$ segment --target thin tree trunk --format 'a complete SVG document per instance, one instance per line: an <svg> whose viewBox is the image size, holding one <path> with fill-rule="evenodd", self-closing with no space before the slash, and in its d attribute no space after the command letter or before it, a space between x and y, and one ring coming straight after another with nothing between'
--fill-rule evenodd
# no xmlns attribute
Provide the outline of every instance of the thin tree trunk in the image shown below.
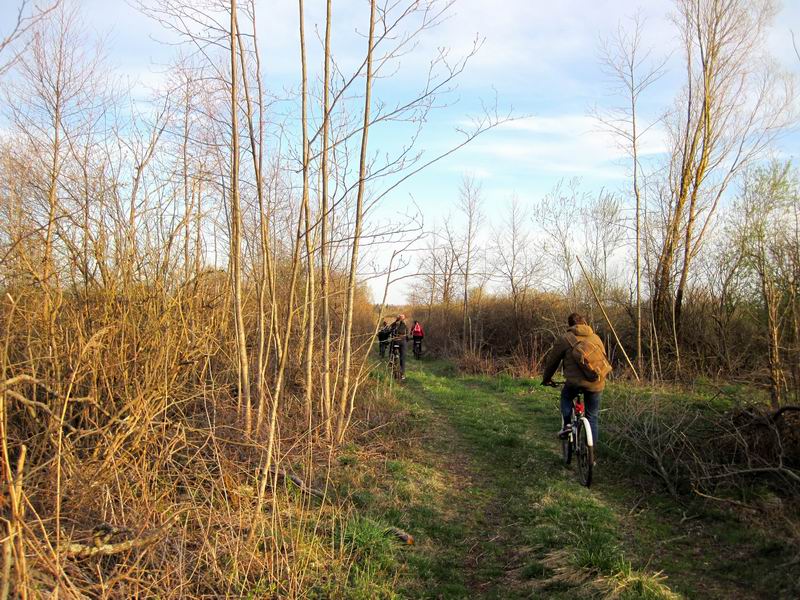
<svg viewBox="0 0 800 600"><path fill-rule="evenodd" d="M245 426L245 433L249 436L252 430L252 409L251 404L249 370L243 312L241 262L241 223L239 185L238 81L237 48L237 0L231 0L230 5L231 12L230 29L231 91L231 184L230 188L231 200L231 231L230 254L233 281L234 309L238 356L239 383L238 406L240 411L244 410Z"/></svg>
<svg viewBox="0 0 800 600"><path fill-rule="evenodd" d="M635 238L636 316L636 347L638 371L644 374L642 348L642 317L641 294L641 250L640 246L641 236L640 226L641 196L638 178L639 174L638 163L638 144L635 95L631 93L632 144L633 174L633 187L635 199ZM634 77L632 61L631 76L631 82Z"/></svg>
<svg viewBox="0 0 800 600"><path fill-rule="evenodd" d="M775 411L782 405L783 394L786 384L782 366L780 350L780 333L779 300L774 281L768 270L769 268L764 257L764 248L759 248L760 255L758 259L761 283L761 288L767 319L768 341L768 361L770 377L770 392L771 406Z"/></svg>
<svg viewBox="0 0 800 600"><path fill-rule="evenodd" d="M251 1L250 10L253 28L252 35L256 65L257 100L259 113L258 139L256 139L253 105L250 94L244 58L245 53L241 35L237 34L246 102L246 113L259 209L260 273L258 292L258 340L257 389L258 404L255 428L256 434L260 431L263 423L267 395L266 382L266 373L269 357L268 350L269 346L266 334L266 316L265 311L266 296L268 289L273 306L275 296L273 283L271 255L269 251L269 215L265 200L263 174L263 150L264 122L262 114L263 108L263 88L261 76L260 53L258 47L255 10L255 3ZM270 322L270 331L275 323Z"/></svg>
<svg viewBox="0 0 800 600"><path fill-rule="evenodd" d="M309 164L310 158L307 119L307 68L304 25L304 0L299 0L299 23L302 75L301 108L303 158L303 189L302 194L303 210L305 221L305 242L307 265L307 276L306 323L307 331L305 349L305 401L307 417L310 423L313 413L313 373L314 343L316 326L315 317L315 269L313 255L312 233L313 227L311 215L309 195Z"/></svg>
<svg viewBox="0 0 800 600"><path fill-rule="evenodd" d="M332 437L331 419L332 415L331 380L331 361L330 348L331 340L329 270L328 226L328 176L329 126L330 98L330 86L331 20L332 0L327 0L326 7L326 24L324 58L323 107L324 111L323 124L323 139L321 173L322 180L321 211L321 252L320 256L321 266L321 282L323 333L322 362L322 411L328 437Z"/></svg>
<svg viewBox="0 0 800 600"><path fill-rule="evenodd" d="M186 77L184 99L183 134L181 144L182 178L183 182L184 218L186 229L184 239L183 255L184 263L184 282L188 282L191 275L191 266L189 257L190 237L190 221L189 216L192 211L191 203L194 198L189 185L189 165L188 148L190 133L190 122L189 118L190 108L190 85L189 74L186 72Z"/></svg>
<svg viewBox="0 0 800 600"><path fill-rule="evenodd" d="M375 24L376 0L370 0L370 22L366 63L367 70L365 84L364 116L363 120L355 221L346 300L342 366L343 372L342 388L337 425L337 438L340 442L344 437L350 384L350 371L352 359L352 337L353 315L360 240L362 229L367 157L367 147L370 118L370 110L373 63L372 65Z"/></svg>
<svg viewBox="0 0 800 600"><path fill-rule="evenodd" d="M279 339L279 335L275 328L277 320L274 298L271 328L271 334L275 331L277 353L279 358L272 400L265 463L261 473L256 512L260 513L266 491L266 487L272 475L272 467L277 437L277 417L285 382L289 350L289 344L292 338L292 333L293 322L296 311L294 306L296 295L297 281L300 268L300 248L303 235L304 213L302 207L299 212L293 247L290 278L285 320L283 324L283 337ZM273 279L275 276L275 269L273 269Z"/></svg>

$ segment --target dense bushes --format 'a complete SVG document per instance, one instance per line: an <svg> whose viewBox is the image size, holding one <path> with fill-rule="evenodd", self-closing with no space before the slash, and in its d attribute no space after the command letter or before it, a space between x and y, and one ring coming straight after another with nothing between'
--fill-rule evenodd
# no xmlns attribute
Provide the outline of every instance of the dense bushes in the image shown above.
<svg viewBox="0 0 800 600"><path fill-rule="evenodd" d="M497 372L508 368L516 372L526 368L536 374L553 341L566 329L566 315L575 310L586 314L598 334L605 342L617 376L625 376L629 368L610 330L596 304L588 300L574 301L558 294L530 292L515 302L510 296L499 294L475 294L468 318L468 340L462 340L463 311L461 306L438 304L408 307L409 314L426 325L426 345L433 352L443 355L458 356L468 371ZM642 357L644 378L675 379L685 382L701 376L768 386L767 355L767 334L757 321L758 307L751 305L740 305L721 313L718 300L701 291L695 291L685 302L683 313L684 324L677 353L673 339L657 339L651 331L643 336ZM605 308L631 360L637 365L635 313L622 291L608 294L612 299ZM797 400L799 367L787 359L790 397ZM786 342L786 353L789 358L797 353L795 341L789 332ZM646 310L643 319L650 319Z"/></svg>
<svg viewBox="0 0 800 600"><path fill-rule="evenodd" d="M746 500L766 489L782 497L798 497L800 493L800 437L797 433L800 422L800 407L793 407L774 412L767 410L762 402L752 398L698 395L680 391L664 392L638 389L616 388L607 393L603 418L604 442L626 464L634 466L637 472L657 481L675 498L694 493L708 497L724 496L735 502Z"/></svg>

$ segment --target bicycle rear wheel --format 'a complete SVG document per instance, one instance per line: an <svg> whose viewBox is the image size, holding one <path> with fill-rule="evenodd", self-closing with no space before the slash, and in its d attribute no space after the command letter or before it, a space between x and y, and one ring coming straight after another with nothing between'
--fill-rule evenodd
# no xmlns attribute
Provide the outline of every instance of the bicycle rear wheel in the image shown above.
<svg viewBox="0 0 800 600"><path fill-rule="evenodd" d="M589 446L586 428L582 420L578 422L577 444L576 446L579 478L582 485L590 487L592 482L594 458L594 449L592 445Z"/></svg>

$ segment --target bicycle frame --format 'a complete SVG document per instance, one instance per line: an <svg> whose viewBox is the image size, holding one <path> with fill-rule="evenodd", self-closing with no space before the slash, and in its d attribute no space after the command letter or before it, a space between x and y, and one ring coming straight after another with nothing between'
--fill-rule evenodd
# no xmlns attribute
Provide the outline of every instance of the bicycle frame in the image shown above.
<svg viewBox="0 0 800 600"><path fill-rule="evenodd" d="M573 430L575 430L575 426L580 422L586 431L587 446L593 447L593 440L591 427L589 422L585 415L583 402L575 398L573 401L573 411L572 416Z"/></svg>
<svg viewBox="0 0 800 600"><path fill-rule="evenodd" d="M573 409L570 423L571 427L569 432L562 442L562 457L566 465L570 464L574 453L578 459L578 473L581 484L587 487L591 486L594 457L594 443L590 424L585 415L585 409L582 396L578 395L572 401ZM560 383L550 382L551 387L559 387Z"/></svg>
<svg viewBox="0 0 800 600"><path fill-rule="evenodd" d="M395 340L390 340L389 351L389 357L388 364L389 370L393 378L399 381L402 375L400 371L400 344Z"/></svg>
<svg viewBox="0 0 800 600"><path fill-rule="evenodd" d="M591 484L594 458L593 437L589 421L585 416L583 400L573 399L572 428L565 443L564 454L565 463L569 464L572 454L576 455L578 463L578 472L580 483L589 488Z"/></svg>

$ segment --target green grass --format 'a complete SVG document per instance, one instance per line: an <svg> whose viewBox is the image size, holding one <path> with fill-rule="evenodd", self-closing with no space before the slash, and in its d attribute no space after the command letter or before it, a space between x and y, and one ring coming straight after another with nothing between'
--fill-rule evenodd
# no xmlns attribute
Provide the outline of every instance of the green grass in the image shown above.
<svg viewBox="0 0 800 600"><path fill-rule="evenodd" d="M561 465L558 441L554 434L560 425L557 391L539 386L537 382L509 377L459 376L449 362L411 361L407 384L392 387L397 400L390 407L389 426L382 431L383 461L350 450L336 475L341 493L349 495L367 520L355 524L357 535L345 536L357 557L357 577L371 573L402 598L573 598L578 591L582 596L633 599L688 598L781 598L780 589L770 583L770 563L784 548L724 513L695 515L661 495L645 496L632 484L626 469L601 461L610 458L601 452L595 485L589 490L579 485L574 471ZM416 545L406 547L378 535L388 525L400 527L415 536Z"/></svg>
<svg viewBox="0 0 800 600"><path fill-rule="evenodd" d="M451 436L460 441L461 449L446 437L438 449L461 452L468 461L466 466L475 482L475 488L464 500L463 521L467 537L475 537L473 545L461 560L467 565L466 582L472 594L490 598L522 598L545 593L550 597L567 596L574 584L602 588L600 576L617 577L624 573L634 574L621 548L621 536L614 512L588 490L576 484L575 478L560 463L553 432L559 427L556 393L536 386L534 382L509 378L453 377L448 365L433 363L423 371L413 372L401 396L402 400L426 404L452 428ZM431 597L448 596L436 589L438 581L431 581L427 587ZM478 557L471 566L470 555Z"/></svg>

